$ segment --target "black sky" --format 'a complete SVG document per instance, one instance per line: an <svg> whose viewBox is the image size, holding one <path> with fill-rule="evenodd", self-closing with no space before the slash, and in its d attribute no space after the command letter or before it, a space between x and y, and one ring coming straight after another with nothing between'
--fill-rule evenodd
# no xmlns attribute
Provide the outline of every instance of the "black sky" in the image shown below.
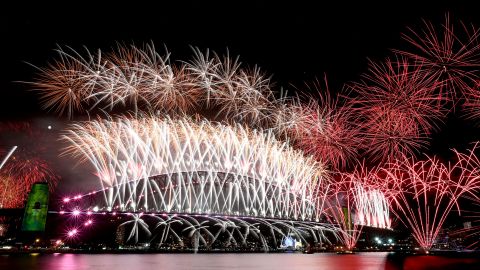
<svg viewBox="0 0 480 270"><path fill-rule="evenodd" d="M79 50L84 45L91 49L99 48L107 50L119 42L140 44L152 41L159 47L166 45L172 53L172 58L178 60L188 60L191 55L189 45L224 53L227 47L232 55L239 55L242 62L252 66L256 64L272 75L278 86L286 87L293 91L291 84L297 86L327 74L331 88L341 88L344 83L359 79L361 73L366 71L367 58L378 60L390 55L390 49L405 46L400 37L408 26L422 27L422 19L428 19L438 24L442 23L446 12L450 13L454 21L460 20L480 26L479 10L473 1L387 1L354 2L336 1L329 3L325 1L293 1L285 3L260 1L231 3L227 1L210 2L204 1L113 1L109 4L81 1L75 3L68 1L47 4L16 1L14 5L3 0L0 6L0 68L0 121L16 119L59 119L53 114L41 109L36 95L27 86L16 81L33 81L36 70L25 62L38 66L43 66L56 55L53 50L58 45L67 45ZM431 141L433 152L447 152L451 147L466 148L469 142L480 139L479 130L473 124L456 117L451 117Z"/></svg>

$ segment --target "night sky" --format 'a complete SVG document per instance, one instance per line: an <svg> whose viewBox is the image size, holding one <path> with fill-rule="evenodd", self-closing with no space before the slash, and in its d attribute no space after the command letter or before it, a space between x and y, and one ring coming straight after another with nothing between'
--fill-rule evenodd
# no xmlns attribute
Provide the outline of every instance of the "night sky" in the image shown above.
<svg viewBox="0 0 480 270"><path fill-rule="evenodd" d="M34 81L36 71L30 64L41 67L55 57L54 49L59 45L67 45L81 51L83 45L92 50L99 48L107 51L118 42L138 45L152 41L160 49L164 44L171 51L173 60L189 60L191 55L190 45L223 53L227 48L232 56L240 56L241 62L251 66L256 64L272 76L277 88L285 87L292 93L304 83L327 75L331 89L341 89L344 83L357 80L367 67L367 59L379 60L392 55L391 48L402 48L406 43L400 39L409 26L419 29L422 25L422 18L441 24L447 11L454 21L460 20L480 26L479 10L472 1L433 1L421 4L416 1L400 1L382 4L376 2L352 4L336 0L334 5L316 1L293 1L289 4L259 1L235 3L194 1L185 3L158 1L132 1L125 3L117 1L110 5L78 1L75 5L62 2L54 4L32 4L19 1L13 4L0 3L1 70L0 83L0 121L23 120L32 120L43 128L52 123L57 131L67 119L58 117L53 113L41 109L35 92L30 91L29 85L19 81ZM473 123L453 114L433 137L429 151L446 156L450 148L464 149L469 147L468 143L480 139L480 129L475 127Z"/></svg>

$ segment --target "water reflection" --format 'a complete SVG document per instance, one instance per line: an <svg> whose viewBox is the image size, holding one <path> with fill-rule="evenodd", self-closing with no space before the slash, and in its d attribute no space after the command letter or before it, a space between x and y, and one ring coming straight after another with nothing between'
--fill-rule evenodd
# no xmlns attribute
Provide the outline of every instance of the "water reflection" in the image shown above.
<svg viewBox="0 0 480 270"><path fill-rule="evenodd" d="M448 258L432 256L422 256L406 257L384 253L362 253L350 255L340 255L327 253L321 254L295 254L290 254L124 254L120 255L110 254L57 254L33 256L25 255L18 255L0 256L0 269L59 270L102 270L107 269L120 270L124 269L133 270L159 269L166 270L192 270L233 269L237 270L250 269L266 269L285 270L300 269L304 270L317 269L329 269L392 270L411 269L415 270L432 269L460 269L464 270L475 269L480 269L480 260L469 258Z"/></svg>
<svg viewBox="0 0 480 270"><path fill-rule="evenodd" d="M402 264L403 268L401 269L422 270L438 269L445 270L449 270L460 269L465 270L476 269L480 269L480 259L466 258L452 258L436 256L417 256L413 257L409 257L405 258ZM391 268L394 269L399 269L397 268Z"/></svg>

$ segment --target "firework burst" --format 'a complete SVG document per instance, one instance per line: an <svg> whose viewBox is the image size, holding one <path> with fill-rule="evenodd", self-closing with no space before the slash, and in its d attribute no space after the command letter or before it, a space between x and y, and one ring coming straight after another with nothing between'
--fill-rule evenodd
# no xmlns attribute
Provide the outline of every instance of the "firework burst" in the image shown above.
<svg viewBox="0 0 480 270"><path fill-rule="evenodd" d="M76 112L87 112L96 109L111 111L117 108L132 108L133 112L157 112L182 115L188 112L215 108L217 117L239 121L250 121L254 124L263 123L268 117L274 100L270 85L270 78L256 67L252 69L242 68L237 58L233 59L228 55L221 57L214 53L212 57L208 50L204 53L194 47L194 60L172 64L168 52L163 55L158 54L153 45L147 45L142 48L133 45L128 47L119 46L110 53L103 54L100 50L95 54L86 50L85 56L71 49L58 49L59 58L45 68L39 68L40 74L38 80L33 85L41 94L42 103L45 108L54 109L58 114L71 116Z"/></svg>
<svg viewBox="0 0 480 270"><path fill-rule="evenodd" d="M352 250L355 246L362 232L364 226L370 226L382 228L390 228L391 224L390 222L389 203L381 188L382 184L379 180L378 175L378 170L368 170L364 165L358 165L352 173L339 173L334 182L331 182L325 189L328 195L325 208L325 215L330 222L337 225L339 229L337 235L338 239L348 250Z"/></svg>
<svg viewBox="0 0 480 270"><path fill-rule="evenodd" d="M428 134L437 127L437 123L441 121L445 113L441 104L449 100L448 98L436 92L437 88L441 87L442 83L437 81L434 77L423 71L422 66L411 66L409 61L403 58L394 61L388 59L383 63L377 63L370 61L368 73L364 74L362 82L353 84L352 87L358 98L352 101L362 109L358 111L367 118L371 111L375 111L380 107L386 110L390 110L402 112L410 116L418 125L423 132Z"/></svg>
<svg viewBox="0 0 480 270"><path fill-rule="evenodd" d="M438 90L451 97L455 97L457 93L470 89L475 86L479 78L478 73L478 69L480 66L480 49L479 38L480 32L478 28L460 22L460 27L454 27L449 15L445 15L445 21L441 26L437 27L429 21L424 20L424 26L423 30L419 31L409 28L409 32L402 36L405 41L412 46L412 51L397 50L393 50L397 53L405 56L414 61L414 65L420 66L424 70L436 78L437 81L446 82Z"/></svg>
<svg viewBox="0 0 480 270"><path fill-rule="evenodd" d="M370 62L369 72L363 75L363 80L350 86L356 97L349 100L358 115L357 121L363 124L362 132L366 141L365 153L375 161L384 161L405 154L411 155L415 153L427 144L427 139L431 132L436 129L445 116L445 111L441 105L448 99L435 91L442 84L437 82L434 77L423 71L421 66L411 66L405 58L394 61L387 59L385 63L378 63Z"/></svg>
<svg viewBox="0 0 480 270"><path fill-rule="evenodd" d="M428 137L419 130L417 124L411 116L403 112L391 110L379 107L376 111L372 111L368 118L363 120L361 134L366 139L364 152L372 161L383 162L397 158L403 155L413 156L418 153L419 149L424 148L428 143Z"/></svg>
<svg viewBox="0 0 480 270"><path fill-rule="evenodd" d="M295 145L301 149L306 153L315 157L320 160L329 164L335 169L341 169L346 167L348 162L352 166L357 163L358 149L362 142L359 126L354 123L353 111L349 104L332 97L328 88L327 80L325 78L325 87L323 91L318 81L308 88L316 90L318 97L306 96L302 99L309 101L299 106L292 106L293 109L302 116L294 119L299 123L292 126Z"/></svg>
<svg viewBox="0 0 480 270"><path fill-rule="evenodd" d="M238 125L233 127L204 121L198 123L185 119L176 120L145 117L141 120L134 120L123 117L115 121L93 121L74 125L64 137L71 145L65 151L84 160L88 160L94 165L105 195L106 205L109 210L116 208L122 211L131 210L176 212L183 213L222 213L234 215L248 215L279 218L286 217L303 220L320 218L321 208L317 207L324 198L317 186L328 176L322 164L304 156L302 152L291 149L288 144L277 141L272 133L264 133L247 129ZM258 191L265 195L257 196ZM267 198L267 193L273 197Z"/></svg>
<svg viewBox="0 0 480 270"><path fill-rule="evenodd" d="M471 194L475 190L479 188L478 168L472 166L472 156L468 154L462 154L457 152L457 159L456 163L450 163L446 165L434 158L430 158L424 161L416 161L410 158L405 157L389 164L386 174L389 188L386 192L391 200L392 207L392 211L399 220L412 231L414 237L418 243L423 249L428 250L432 247L442 227L453 208L456 208L460 212L460 207L458 203L459 198L463 195Z"/></svg>

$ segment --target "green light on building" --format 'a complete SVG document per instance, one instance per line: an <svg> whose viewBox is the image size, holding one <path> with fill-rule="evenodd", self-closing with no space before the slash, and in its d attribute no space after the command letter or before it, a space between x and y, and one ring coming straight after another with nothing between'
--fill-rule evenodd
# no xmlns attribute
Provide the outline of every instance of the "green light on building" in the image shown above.
<svg viewBox="0 0 480 270"><path fill-rule="evenodd" d="M49 194L48 185L47 183L35 183L32 188L28 196L23 219L22 226L22 231L27 232L41 232L45 231L45 227L48 209Z"/></svg>

